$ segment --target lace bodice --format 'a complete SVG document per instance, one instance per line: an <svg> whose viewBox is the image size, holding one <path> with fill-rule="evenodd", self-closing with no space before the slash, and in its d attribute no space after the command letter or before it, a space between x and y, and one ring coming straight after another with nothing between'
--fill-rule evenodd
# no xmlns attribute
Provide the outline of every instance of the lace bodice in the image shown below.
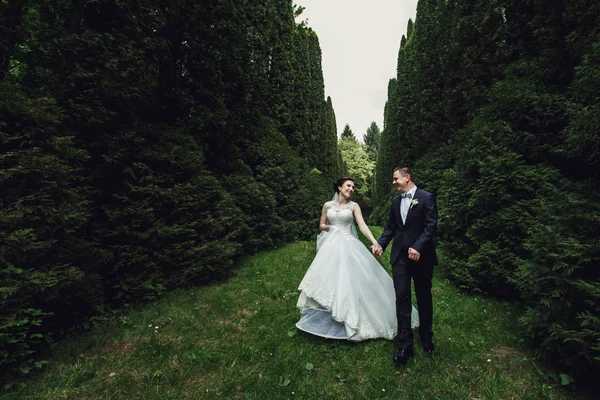
<svg viewBox="0 0 600 400"><path fill-rule="evenodd" d="M352 233L352 228L354 220L353 211L356 204L351 201L345 204L341 205L340 205L332 201L326 203L327 213L327 219L331 225L333 225L340 229L340 233L351 235Z"/></svg>

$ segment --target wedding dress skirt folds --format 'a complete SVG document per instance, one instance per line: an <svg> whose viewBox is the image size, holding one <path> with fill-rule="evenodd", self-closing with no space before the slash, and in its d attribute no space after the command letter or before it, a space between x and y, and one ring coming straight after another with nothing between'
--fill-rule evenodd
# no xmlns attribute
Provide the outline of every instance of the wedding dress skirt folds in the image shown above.
<svg viewBox="0 0 600 400"><path fill-rule="evenodd" d="M327 211L327 221L335 226L328 232L322 232L317 239L317 253L299 286L300 294L297 306L301 312L301 317L296 325L298 329L322 337L355 341L379 338L392 339L396 336L397 326L395 307L395 295L392 278L356 236L351 203L342 208L332 203ZM411 317L412 328L418 326L418 313L413 306Z"/></svg>

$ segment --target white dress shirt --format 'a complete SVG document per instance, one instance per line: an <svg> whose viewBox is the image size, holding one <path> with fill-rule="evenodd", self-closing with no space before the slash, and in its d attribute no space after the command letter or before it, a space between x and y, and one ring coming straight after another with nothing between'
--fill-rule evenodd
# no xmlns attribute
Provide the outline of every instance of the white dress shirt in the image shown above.
<svg viewBox="0 0 600 400"><path fill-rule="evenodd" d="M410 199L406 197L401 198L401 208L400 206L401 215L403 223L406 223L406 220L407 214L410 208L411 203L417 189L416 185L408 192L405 193L407 194L411 193L411 199Z"/></svg>

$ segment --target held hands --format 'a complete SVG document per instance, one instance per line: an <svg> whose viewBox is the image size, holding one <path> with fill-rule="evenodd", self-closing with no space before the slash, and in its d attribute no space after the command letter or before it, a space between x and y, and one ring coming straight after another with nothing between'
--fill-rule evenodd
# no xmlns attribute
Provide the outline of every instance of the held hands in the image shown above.
<svg viewBox="0 0 600 400"><path fill-rule="evenodd" d="M420 258L420 253L414 249L413 248L409 248L408 251L408 258L413 261L418 262Z"/></svg>
<svg viewBox="0 0 600 400"><path fill-rule="evenodd" d="M383 250L380 244L378 243L376 243L371 245L371 248L373 255L379 259L382 256Z"/></svg>

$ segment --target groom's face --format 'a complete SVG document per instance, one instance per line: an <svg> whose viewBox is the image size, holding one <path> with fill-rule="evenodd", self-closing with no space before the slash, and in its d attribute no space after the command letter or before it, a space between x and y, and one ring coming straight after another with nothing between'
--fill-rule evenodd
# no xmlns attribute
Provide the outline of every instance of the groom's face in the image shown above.
<svg viewBox="0 0 600 400"><path fill-rule="evenodd" d="M393 175L393 184L397 187L399 191L403 191L404 192L407 187L410 180L410 175L406 174L404 175L399 171L395 171Z"/></svg>

